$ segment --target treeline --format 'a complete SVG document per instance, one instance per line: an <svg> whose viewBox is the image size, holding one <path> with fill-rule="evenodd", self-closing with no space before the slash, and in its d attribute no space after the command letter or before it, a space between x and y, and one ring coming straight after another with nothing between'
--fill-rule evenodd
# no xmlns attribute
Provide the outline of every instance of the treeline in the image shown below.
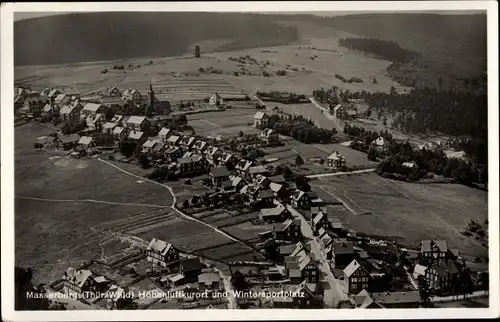
<svg viewBox="0 0 500 322"><path fill-rule="evenodd" d="M344 47L350 50L362 51L366 53L373 54L379 58L395 62L400 62L402 63L410 61L420 55L417 52L401 48L399 44L395 42L369 38L339 38L338 42L340 47Z"/></svg>
<svg viewBox="0 0 500 322"><path fill-rule="evenodd" d="M355 77L347 78L339 74L335 74L335 77L345 83L363 83L363 80L361 78Z"/></svg>
<svg viewBox="0 0 500 322"><path fill-rule="evenodd" d="M271 114L266 125L261 127L261 129L270 128L282 135L290 136L299 141L305 143L335 143L337 131L334 128L330 130L317 127L314 122L300 115L286 115Z"/></svg>
<svg viewBox="0 0 500 322"><path fill-rule="evenodd" d="M448 182L456 182L467 185L471 185L475 183L487 184L488 180L488 173L486 165L481 165L471 161L452 158L447 158L441 149L431 150L422 149L422 150L415 149L407 142L404 143L392 142L389 148L390 156L380 162L377 168L377 173L384 176L396 179L401 179L410 181L431 180L435 180L438 175L450 180ZM406 162L414 163L414 167L402 165Z"/></svg>
<svg viewBox="0 0 500 322"><path fill-rule="evenodd" d="M284 92L274 91L268 92L264 92L258 91L256 95L264 101L268 101L281 103L286 104L292 104L297 103L308 102L308 101L307 97L303 94Z"/></svg>

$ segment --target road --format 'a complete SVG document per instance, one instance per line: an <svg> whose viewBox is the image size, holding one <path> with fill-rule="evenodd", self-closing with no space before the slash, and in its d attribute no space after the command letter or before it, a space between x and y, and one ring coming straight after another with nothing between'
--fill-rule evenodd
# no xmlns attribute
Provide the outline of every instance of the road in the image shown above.
<svg viewBox="0 0 500 322"><path fill-rule="evenodd" d="M57 199L41 198L21 196L15 196L15 198L20 199L40 201L53 202L85 202L103 204L113 205L120 206L138 206L143 207L164 208L170 208L170 206L160 205L149 204L127 203L122 203L103 201L91 199Z"/></svg>
<svg viewBox="0 0 500 322"><path fill-rule="evenodd" d="M312 97L308 97L308 98L312 104L322 111L323 111L323 115L334 123L335 127L339 133L342 133L344 129L342 124L341 123L337 118L330 114L328 109L324 107Z"/></svg>
<svg viewBox="0 0 500 322"><path fill-rule="evenodd" d="M292 216L301 220L301 229L303 236L312 240L309 244L311 248L310 252L314 254L314 258L320 262L320 268L325 277L325 281L329 284L328 290L325 286L324 299L324 303L327 308L336 308L340 301L344 301L348 299L344 292L339 282L333 275L329 263L321 250L321 247L318 241L314 236L311 228L305 217L291 206L287 204L287 209L291 212Z"/></svg>
<svg viewBox="0 0 500 322"><path fill-rule="evenodd" d="M349 172L339 172L329 173L331 172L325 173L310 175L308 175L307 178L318 178L334 176L346 175L355 174L365 173L374 172L375 170L375 168L371 168L369 169L357 170Z"/></svg>

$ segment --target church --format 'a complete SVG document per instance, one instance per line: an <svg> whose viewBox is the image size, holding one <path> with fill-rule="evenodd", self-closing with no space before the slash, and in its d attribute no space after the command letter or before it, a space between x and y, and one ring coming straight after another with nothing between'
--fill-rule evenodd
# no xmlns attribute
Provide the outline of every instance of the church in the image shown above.
<svg viewBox="0 0 500 322"><path fill-rule="evenodd" d="M152 86L152 85L151 81L150 84L148 92L148 101L145 108L146 108L145 113L146 115L150 115L154 114L159 115L166 115L170 113L171 111L171 106L169 101L168 100L166 95L163 96L165 97L158 97L156 96Z"/></svg>

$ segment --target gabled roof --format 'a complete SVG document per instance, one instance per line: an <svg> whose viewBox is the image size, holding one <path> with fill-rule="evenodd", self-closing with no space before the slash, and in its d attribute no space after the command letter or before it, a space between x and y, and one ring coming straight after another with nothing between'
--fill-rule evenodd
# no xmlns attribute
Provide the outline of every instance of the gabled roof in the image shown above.
<svg viewBox="0 0 500 322"><path fill-rule="evenodd" d="M131 139L141 139L143 137L144 133L140 131L131 131L128 136Z"/></svg>
<svg viewBox="0 0 500 322"><path fill-rule="evenodd" d="M84 136L82 136L78 142L78 144L87 145L89 145L92 141L92 137Z"/></svg>
<svg viewBox="0 0 500 322"><path fill-rule="evenodd" d="M243 179L241 177L237 176L236 176L232 178L231 177L231 182L233 186L234 187L235 187L240 184L240 181L241 183Z"/></svg>
<svg viewBox="0 0 500 322"><path fill-rule="evenodd" d="M313 222L315 225L319 223L324 217L323 211L322 213L321 211L317 213L313 218Z"/></svg>
<svg viewBox="0 0 500 322"><path fill-rule="evenodd" d="M167 139L167 142L174 143L176 143L181 139L180 136L173 135L171 136Z"/></svg>
<svg viewBox="0 0 500 322"><path fill-rule="evenodd" d="M182 156L182 158L187 158L191 157L194 153L195 152L189 151L185 152Z"/></svg>
<svg viewBox="0 0 500 322"><path fill-rule="evenodd" d="M377 139L372 142L373 143L378 146L384 146L386 143L383 137L378 137Z"/></svg>
<svg viewBox="0 0 500 322"><path fill-rule="evenodd" d="M50 104L46 104L42 110L43 112L47 112L51 111L52 107Z"/></svg>
<svg viewBox="0 0 500 322"><path fill-rule="evenodd" d="M81 270L77 270L71 267L69 267L66 272L65 274L65 278L72 283L78 286L78 287L82 287L88 279L89 278L93 275L91 271L85 269Z"/></svg>
<svg viewBox="0 0 500 322"><path fill-rule="evenodd" d="M211 98L215 98L215 99L219 100L223 99L222 98L217 92L215 93L211 96Z"/></svg>
<svg viewBox="0 0 500 322"><path fill-rule="evenodd" d="M297 201L301 199L305 194L305 192L297 189L292 195L292 199Z"/></svg>
<svg viewBox="0 0 500 322"><path fill-rule="evenodd" d="M359 269L362 269L366 271L366 269L359 264L358 261L354 260L344 269L344 273L347 278L349 278L355 272Z"/></svg>
<svg viewBox="0 0 500 322"><path fill-rule="evenodd" d="M198 257L194 257L190 258L184 259L180 261L180 264L183 270L183 272L196 270L204 268L206 266L202 263L201 263Z"/></svg>
<svg viewBox="0 0 500 322"><path fill-rule="evenodd" d="M273 190L267 189L265 190L261 190L259 193L258 198L261 199L266 198L270 198L274 197L274 195L272 191Z"/></svg>
<svg viewBox="0 0 500 322"><path fill-rule="evenodd" d="M218 147L210 146L209 146L206 151L207 154L209 155L213 155L220 150L219 149Z"/></svg>
<svg viewBox="0 0 500 322"><path fill-rule="evenodd" d="M268 115L263 112L259 111L254 115L254 119L262 119Z"/></svg>
<svg viewBox="0 0 500 322"><path fill-rule="evenodd" d="M437 274L437 275L441 277L451 275L458 273L458 269L453 261L442 261L438 263L434 263L431 267Z"/></svg>
<svg viewBox="0 0 500 322"><path fill-rule="evenodd" d="M342 154L337 151L335 151L326 159L337 160L342 160L346 158L342 155Z"/></svg>
<svg viewBox="0 0 500 322"><path fill-rule="evenodd" d="M124 128L122 127L116 126L113 131L113 134L121 134L124 130Z"/></svg>
<svg viewBox="0 0 500 322"><path fill-rule="evenodd" d="M230 157L234 157L234 155L230 153L225 152L225 154L224 152L221 156L222 162L227 162L232 158Z"/></svg>
<svg viewBox="0 0 500 322"><path fill-rule="evenodd" d="M421 242L421 251L424 252L432 252L430 251L439 252L447 252L448 249L447 244L445 240L424 240L422 241Z"/></svg>
<svg viewBox="0 0 500 322"><path fill-rule="evenodd" d="M84 111L98 112L97 111L102 105L103 104L91 103L87 103L83 108Z"/></svg>
<svg viewBox="0 0 500 322"><path fill-rule="evenodd" d="M282 215L286 208L282 206L277 206L279 207L261 209L260 212L262 216L267 217L271 217L278 216Z"/></svg>
<svg viewBox="0 0 500 322"><path fill-rule="evenodd" d="M77 134L72 134L68 135L59 135L57 139L64 143L70 143L77 142L80 140L80 136Z"/></svg>
<svg viewBox="0 0 500 322"><path fill-rule="evenodd" d="M148 245L146 249L146 250L150 250L155 251L159 253L163 256L167 254L168 252L173 246L172 244L165 242L156 238L153 238Z"/></svg>
<svg viewBox="0 0 500 322"><path fill-rule="evenodd" d="M268 172L268 170L263 166L254 166L249 168L249 173L252 174L260 174Z"/></svg>
<svg viewBox="0 0 500 322"><path fill-rule="evenodd" d="M350 254L354 254L353 243L351 242L334 242L332 246L333 247L333 251L335 255Z"/></svg>
<svg viewBox="0 0 500 322"><path fill-rule="evenodd" d="M62 115L66 115L72 113L74 109L75 111L76 106L70 105L65 105L65 107L64 105L60 111L61 116Z"/></svg>
<svg viewBox="0 0 500 322"><path fill-rule="evenodd" d="M277 176L273 176L269 177L269 179L271 182L278 183L278 184L285 183L286 181L283 175L275 175Z"/></svg>
<svg viewBox="0 0 500 322"><path fill-rule="evenodd" d="M222 177L229 176L229 173L226 167L213 167L210 170L210 172L214 177L219 178L217 177Z"/></svg>
<svg viewBox="0 0 500 322"><path fill-rule="evenodd" d="M158 135L161 136L165 136L169 134L171 130L168 128L163 127L159 132Z"/></svg>
<svg viewBox="0 0 500 322"><path fill-rule="evenodd" d="M296 247L296 245L290 244L288 245L283 245L279 247L279 251L281 255L289 255L293 253Z"/></svg>
<svg viewBox="0 0 500 322"><path fill-rule="evenodd" d="M281 184L276 184L278 183L271 182L269 186L270 190L274 192L275 193L279 192L283 187Z"/></svg>
<svg viewBox="0 0 500 322"><path fill-rule="evenodd" d="M153 140L147 140L142 146L142 147L147 148L153 148L157 142Z"/></svg>
<svg viewBox="0 0 500 322"><path fill-rule="evenodd" d="M213 273L203 273L205 274L200 274L198 277L198 282L207 285L211 285L215 282L220 282L220 278L217 274Z"/></svg>
<svg viewBox="0 0 500 322"><path fill-rule="evenodd" d="M118 114L115 114L111 120L110 122L116 123L120 122L123 118L123 116Z"/></svg>
<svg viewBox="0 0 500 322"><path fill-rule="evenodd" d="M194 147L198 149L202 149L208 144L204 141L199 140L195 142Z"/></svg>
<svg viewBox="0 0 500 322"><path fill-rule="evenodd" d="M117 125L117 123L107 122L105 123L104 123L102 127L103 127L104 130L109 129L114 129Z"/></svg>
<svg viewBox="0 0 500 322"><path fill-rule="evenodd" d="M243 171L247 171L252 165L254 163L248 160L243 159L241 160L240 160L236 166L236 169L239 169Z"/></svg>
<svg viewBox="0 0 500 322"><path fill-rule="evenodd" d="M62 94L58 94L55 98L54 100L57 102L61 102L66 96L67 95L60 93Z"/></svg>
<svg viewBox="0 0 500 322"><path fill-rule="evenodd" d="M425 275L425 271L427 270L427 267L419 264L416 264L414 268L414 274L421 275Z"/></svg>
<svg viewBox="0 0 500 322"><path fill-rule="evenodd" d="M146 119L146 117L144 116L130 116L128 120L127 119L127 124L139 125L143 123Z"/></svg>
<svg viewBox="0 0 500 322"><path fill-rule="evenodd" d="M181 142L182 145L189 145L193 144L194 140L195 142L195 137L187 136L183 136Z"/></svg>

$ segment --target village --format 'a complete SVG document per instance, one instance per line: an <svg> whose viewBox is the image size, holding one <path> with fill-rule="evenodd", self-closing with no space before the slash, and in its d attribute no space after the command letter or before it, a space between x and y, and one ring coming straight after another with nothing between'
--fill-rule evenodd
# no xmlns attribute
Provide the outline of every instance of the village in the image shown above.
<svg viewBox="0 0 500 322"><path fill-rule="evenodd" d="M71 267L50 286L51 291L75 296L78 300L91 306L113 309L148 308L329 308L409 308L424 307L487 291L487 265L474 265L473 260L448 247L446 240L422 240L418 250L399 245L397 239L367 237L358 235L330 211L331 201L326 201L310 188L308 176L301 172L304 161L299 154L292 163L284 164L261 155L261 149L283 146L288 139L267 126L271 117L263 102L254 96L221 97L217 92L200 102L182 102L174 106L166 98L158 98L151 83L147 95L133 89L123 90L114 85L99 97L88 98L50 88L38 92L16 87L15 111L21 121L62 126L60 130L34 143L34 149L41 150L52 149L64 152L67 158L97 158L114 162L129 163L150 171L146 178L162 182L175 181L186 189L173 207L184 214L205 221L222 209L234 213L225 227L249 221L256 229L249 245L261 255L250 260L225 261L230 273L223 273L216 263L200 256L182 253L168 235L157 235L143 249L113 263L103 263L93 260L78 267ZM185 115L207 111L224 111L236 104L256 111L251 124L256 134L240 133L233 137L209 137L195 134ZM346 157L338 151L331 151L331 155L317 163L321 173L347 172ZM338 105L330 112L335 118L356 117L354 113ZM385 150L384 137L378 137L371 143L376 149ZM277 296L247 296L249 291L272 294ZM146 296L148 291L161 294L157 296Z"/></svg>

